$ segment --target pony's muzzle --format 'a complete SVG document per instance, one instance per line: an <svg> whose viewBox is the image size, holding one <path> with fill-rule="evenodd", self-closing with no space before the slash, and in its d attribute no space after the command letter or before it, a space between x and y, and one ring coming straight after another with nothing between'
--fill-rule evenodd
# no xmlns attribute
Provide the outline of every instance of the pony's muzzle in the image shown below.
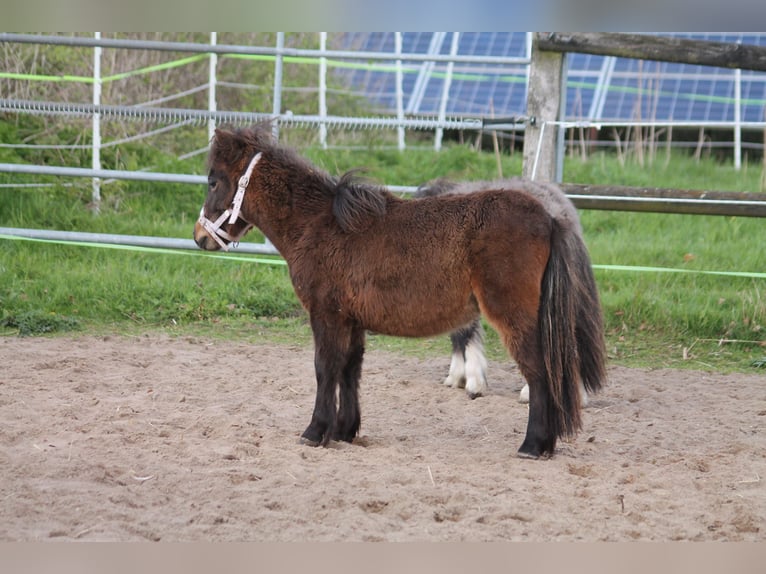
<svg viewBox="0 0 766 574"><path fill-rule="evenodd" d="M216 251L220 249L220 245L208 233L200 222L195 222L193 237L195 242L201 249L209 251Z"/></svg>

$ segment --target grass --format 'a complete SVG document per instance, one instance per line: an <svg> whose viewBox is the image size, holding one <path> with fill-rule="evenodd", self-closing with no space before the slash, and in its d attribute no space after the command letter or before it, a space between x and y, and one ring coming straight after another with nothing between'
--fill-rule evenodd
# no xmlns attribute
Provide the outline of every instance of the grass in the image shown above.
<svg viewBox="0 0 766 574"><path fill-rule="evenodd" d="M201 252L151 253L0 239L0 334L46 334L74 329L88 333L133 333L159 330L175 335L193 335L310 344L311 335L284 266L254 263L244 255L240 261L214 259ZM756 372L766 364L766 304L764 279L684 273L595 270L606 321L609 353L613 362L625 365L687 367ZM594 211L580 212L592 260L595 264L664 267L687 270L763 272L766 268L766 231L761 219ZM54 188L20 188L5 192L0 207L0 226L25 227L188 238L205 193L203 187L129 182L103 184L101 214L91 211L89 182L80 180L65 188L54 178ZM388 183L415 185L442 175L458 179L488 179L497 176L494 154L475 152L466 146L450 145L437 154L428 149L411 149L405 154L376 148L373 141L364 151L305 149L305 156L332 173L367 165L369 177ZM753 168L735 172L730 164L675 155L669 165L638 166L630 161L624 166L608 154L596 154L587 161L567 159L564 178L570 182L730 190L758 190L761 174ZM420 355L449 353L447 337L418 341L372 336L368 347ZM180 162L163 158L164 170L185 173L202 173L204 160L199 157ZM487 347L490 358L506 357L492 330L487 331ZM503 155L503 174L521 173L521 157ZM23 181L17 176L0 173L0 183Z"/></svg>
<svg viewBox="0 0 766 574"><path fill-rule="evenodd" d="M80 329L80 324L78 320L72 317L60 316L54 313L47 314L39 311L27 311L17 314L7 314L0 322L0 326L11 329L17 330L20 336L38 335L48 333L72 331Z"/></svg>

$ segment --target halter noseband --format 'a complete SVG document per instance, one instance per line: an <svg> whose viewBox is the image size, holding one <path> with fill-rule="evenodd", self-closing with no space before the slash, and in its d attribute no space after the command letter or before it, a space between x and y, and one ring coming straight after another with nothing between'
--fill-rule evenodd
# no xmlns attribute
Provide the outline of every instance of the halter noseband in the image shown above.
<svg viewBox="0 0 766 574"><path fill-rule="evenodd" d="M249 226L236 236L233 236L220 228L228 218L228 224L233 224L239 216L244 197L245 191L249 183L250 177L255 166L263 155L259 152L251 160L244 174L239 180L237 190L231 204L230 208L223 212L214 222L205 217L203 204L198 221L208 233L219 245L224 251L228 251L229 245L222 240L225 239L232 243L236 243L253 226Z"/></svg>

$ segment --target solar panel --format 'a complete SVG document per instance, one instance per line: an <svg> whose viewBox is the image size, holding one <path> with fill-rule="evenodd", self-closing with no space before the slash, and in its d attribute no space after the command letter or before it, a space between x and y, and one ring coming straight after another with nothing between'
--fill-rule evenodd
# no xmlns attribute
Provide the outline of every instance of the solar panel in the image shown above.
<svg viewBox="0 0 766 574"><path fill-rule="evenodd" d="M570 53L568 57L566 115L568 120L617 121L636 121L734 122L735 118L735 71L721 68ZM527 69L521 64L456 63L453 68L449 97L446 108L447 114L462 116L498 116L523 115L526 110ZM439 110L447 68L447 62L404 61L403 92L406 113L414 115L436 114ZM378 112L394 114L396 108L394 71L390 64L385 67L372 65L337 70L353 91L366 97ZM523 32L473 32L460 34L457 54L464 56L526 57L529 37ZM746 122L763 122L766 108L766 73L741 71L741 121ZM453 36L451 32L402 33L403 54L449 54ZM394 53L394 33L346 33L337 35L340 48ZM766 46L766 33L754 34L695 33L691 34L670 34L675 37Z"/></svg>

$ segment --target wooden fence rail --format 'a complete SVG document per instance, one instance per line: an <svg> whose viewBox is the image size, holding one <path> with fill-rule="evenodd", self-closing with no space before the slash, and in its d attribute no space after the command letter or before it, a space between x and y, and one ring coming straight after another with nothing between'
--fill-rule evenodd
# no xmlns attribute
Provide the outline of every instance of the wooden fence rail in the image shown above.
<svg viewBox="0 0 766 574"><path fill-rule="evenodd" d="M541 33L537 35L538 48L545 51L556 52L575 52L591 54L699 65L766 72L766 47L750 45L638 34L610 33Z"/></svg>
<svg viewBox="0 0 766 574"><path fill-rule="evenodd" d="M766 217L766 194L762 193L710 191L594 185L562 183L561 187L578 209L654 212L661 213L685 213L689 214L758 217Z"/></svg>

